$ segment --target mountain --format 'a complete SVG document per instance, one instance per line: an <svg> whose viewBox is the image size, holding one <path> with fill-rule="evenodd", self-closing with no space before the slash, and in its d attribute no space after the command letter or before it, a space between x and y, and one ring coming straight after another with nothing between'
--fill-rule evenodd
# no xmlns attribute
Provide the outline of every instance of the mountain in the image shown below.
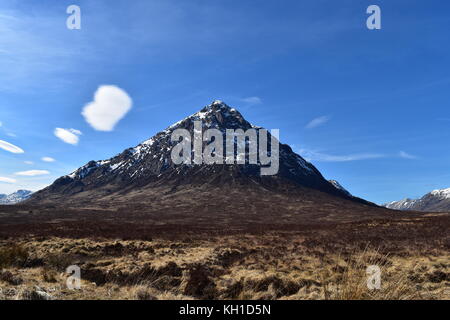
<svg viewBox="0 0 450 320"><path fill-rule="evenodd" d="M403 200L391 202L383 205L387 208L391 209L400 210L423 211L442 212L450 212L450 188L446 188L448 189L435 190L429 193L418 199L410 199L408 198Z"/></svg>
<svg viewBox="0 0 450 320"><path fill-rule="evenodd" d="M20 190L8 195L4 194L0 194L0 204L15 204L23 201L27 199L31 196L33 192L32 191L24 190Z"/></svg>
<svg viewBox="0 0 450 320"><path fill-rule="evenodd" d="M343 192L347 195L351 197L352 197L352 194L343 187L338 181L334 180L329 180L330 183L337 189Z"/></svg>
<svg viewBox="0 0 450 320"><path fill-rule="evenodd" d="M170 126L149 139L107 160L91 161L73 172L56 180L52 185L36 193L30 198L29 203L40 204L67 205L79 207L102 206L109 207L146 205L149 210L176 206L185 207L187 201L191 209L193 205L206 205L201 203L192 203L192 197L204 199L210 204L214 204L216 195L211 193L215 189L224 200L229 199L227 192L235 194L240 190L245 193L251 193L255 195L296 194L305 197L314 190L338 198L369 205L374 205L358 198L350 196L347 191L326 180L316 168L297 154L286 144L279 143L279 169L276 175L260 175L263 166L259 157L256 164L200 164L190 163L177 165L172 161L171 153L177 142L171 142L171 134L178 129L183 129L192 136L196 133L195 122L200 120L203 127L199 130L214 129L225 137L226 129L253 129L260 134L265 131L262 127L255 126L244 119L240 112L220 101L215 101L196 113ZM268 146L270 151L272 136L268 133ZM235 196L232 201L238 201L239 196ZM208 145L203 142L203 149ZM246 140L247 149L249 144Z"/></svg>

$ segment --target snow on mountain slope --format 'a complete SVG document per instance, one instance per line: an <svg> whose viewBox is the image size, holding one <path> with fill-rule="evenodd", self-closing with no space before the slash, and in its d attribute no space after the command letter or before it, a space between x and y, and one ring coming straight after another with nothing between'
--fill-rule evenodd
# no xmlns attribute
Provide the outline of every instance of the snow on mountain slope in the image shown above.
<svg viewBox="0 0 450 320"><path fill-rule="evenodd" d="M338 181L334 180L329 180L330 183L337 189L342 191L348 195L348 196L352 196L350 192L343 187Z"/></svg>
<svg viewBox="0 0 450 320"><path fill-rule="evenodd" d="M33 192L32 191L24 190L19 190L9 195L3 194L0 195L0 204L15 204L23 201L27 199L31 196Z"/></svg>
<svg viewBox="0 0 450 320"><path fill-rule="evenodd" d="M390 209L399 210L413 210L414 206L419 200L420 199L411 199L407 198L399 201L395 201L382 205Z"/></svg>
<svg viewBox="0 0 450 320"><path fill-rule="evenodd" d="M448 189L434 190L430 193L430 194L435 197L442 200L449 199L450 199L450 188L446 188Z"/></svg>

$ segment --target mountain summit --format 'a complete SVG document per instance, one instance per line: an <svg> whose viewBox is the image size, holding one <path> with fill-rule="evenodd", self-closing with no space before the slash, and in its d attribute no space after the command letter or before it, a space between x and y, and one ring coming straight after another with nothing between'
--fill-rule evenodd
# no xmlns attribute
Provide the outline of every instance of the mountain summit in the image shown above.
<svg viewBox="0 0 450 320"><path fill-rule="evenodd" d="M146 198L145 194L152 194L152 197L159 197L168 192L172 193L198 187L215 187L232 189L237 186L245 186L250 189L263 189L278 192L287 192L296 191L300 188L314 189L335 196L365 203L363 200L353 197L345 190L326 180L316 168L297 154L287 145L279 143L279 169L277 174L272 176L260 176L261 160L253 164L179 164L172 163L171 152L177 142L172 140L172 135L176 129L182 129L194 136L196 129L196 123L201 122L201 130L216 129L225 136L228 129L241 130L255 129L258 133L265 129L254 125L244 119L240 112L217 100L195 113L181 120L149 139L132 148L127 149L109 160L91 161L70 174L57 179L52 185L34 194L30 201L35 202L71 203L73 205L85 205L89 203L102 203L110 205L116 202L124 203L128 201L143 203L155 200ZM208 144L203 141L203 149ZM246 143L248 150L248 139Z"/></svg>

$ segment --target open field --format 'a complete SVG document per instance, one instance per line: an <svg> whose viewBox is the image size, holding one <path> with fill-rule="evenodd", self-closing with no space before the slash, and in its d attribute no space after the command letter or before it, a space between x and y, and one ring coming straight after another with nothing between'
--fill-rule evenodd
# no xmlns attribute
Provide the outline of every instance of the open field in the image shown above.
<svg viewBox="0 0 450 320"><path fill-rule="evenodd" d="M124 219L122 213L98 210L65 211L64 216L49 209L44 210L28 207L2 207L0 211L0 266L3 270L0 275L1 299L276 299L450 299L450 293L450 217L445 214L401 214L384 219L376 218L353 222L303 223L299 219L290 224L282 223L273 217L270 225L268 216L261 219L262 223L255 223L251 218L229 223L229 228L223 228L224 224L200 214L192 221L162 218L153 220L151 215L130 214ZM64 271L68 265L78 265L81 269L82 286L80 290L68 290L65 285L67 276ZM367 290L366 268L370 265L378 265L381 269L381 290ZM237 217L229 217L233 222Z"/></svg>

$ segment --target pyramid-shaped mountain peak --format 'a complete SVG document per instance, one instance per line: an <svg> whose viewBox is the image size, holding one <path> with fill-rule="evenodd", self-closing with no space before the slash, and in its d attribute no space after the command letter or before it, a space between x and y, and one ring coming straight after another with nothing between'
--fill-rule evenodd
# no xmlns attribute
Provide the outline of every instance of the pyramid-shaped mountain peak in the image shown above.
<svg viewBox="0 0 450 320"><path fill-rule="evenodd" d="M121 153L107 160L91 161L73 172L56 180L53 184L33 195L32 201L50 201L57 202L83 198L87 202L110 199L112 193L129 194L141 193L143 189L151 189L161 185L172 188L178 188L182 185L207 185L211 184L223 186L238 185L259 185L263 188L270 188L275 191L302 188L310 188L346 198L353 198L326 180L314 166L297 154L287 145L279 143L279 170L272 176L260 176L262 165L259 161L251 164L247 161L243 164L239 162L218 164L174 164L172 158L172 150L178 143L172 139L172 133L177 129L187 130L191 135L195 135L195 122L200 121L203 132L212 128L220 130L225 136L227 129L239 129L246 130L254 128L258 131L262 128L251 125L235 108L230 107L223 102L216 100L196 113L181 120L147 140L133 148L126 149Z"/></svg>

